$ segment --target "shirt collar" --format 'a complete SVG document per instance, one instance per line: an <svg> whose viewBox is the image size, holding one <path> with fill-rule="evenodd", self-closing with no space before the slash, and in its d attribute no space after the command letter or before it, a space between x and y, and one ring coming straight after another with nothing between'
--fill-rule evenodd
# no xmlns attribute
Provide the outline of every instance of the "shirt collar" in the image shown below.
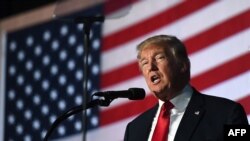
<svg viewBox="0 0 250 141"><path fill-rule="evenodd" d="M193 91L193 90L189 84L187 85L186 85L182 91L181 91L179 95L178 95L169 101L174 105L174 107L171 111L175 113L184 112L191 98ZM164 101L159 100L159 106L161 107L164 102Z"/></svg>

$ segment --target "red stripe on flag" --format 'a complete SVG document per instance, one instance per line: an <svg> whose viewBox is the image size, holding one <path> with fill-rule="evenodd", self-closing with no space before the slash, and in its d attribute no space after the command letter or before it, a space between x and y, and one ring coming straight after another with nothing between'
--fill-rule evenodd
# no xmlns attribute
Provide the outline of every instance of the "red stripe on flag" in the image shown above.
<svg viewBox="0 0 250 141"><path fill-rule="evenodd" d="M209 87L219 82L225 81L226 80L232 77L249 70L250 68L250 53L246 53L246 54L239 57L216 68L212 69L197 76L193 78L192 78L191 82L197 89L201 90ZM243 62L245 63L242 63Z"/></svg>
<svg viewBox="0 0 250 141"><path fill-rule="evenodd" d="M150 108L157 102L156 98L151 94L151 95L146 97L144 100L133 102L132 101L119 106L117 106L108 110L102 111L100 114L100 126L103 126L114 122L123 119L133 116L145 111ZM111 115L113 116L110 116Z"/></svg>
<svg viewBox="0 0 250 141"><path fill-rule="evenodd" d="M195 35L195 37L190 38L185 41L185 46L186 44L188 53L193 53L211 44L212 43L218 42L218 41L237 33L249 27L250 27L250 20L248 20L246 19L250 19L250 10L247 11L224 22L212 28L197 35Z"/></svg>
<svg viewBox="0 0 250 141"><path fill-rule="evenodd" d="M250 55L249 53L247 54L237 58L236 59L229 62L211 70L196 77L192 78L192 82L195 87L201 91L205 89L232 77L249 70L250 66ZM134 116L142 112L146 109L148 109L150 105L152 106L154 102L152 102L155 98L151 95L139 103L137 102L130 102L101 112L101 126L107 125L108 124L112 122L118 121L129 117ZM249 62L245 64L243 64L239 66L240 62ZM147 105L145 108L144 104ZM121 111L125 111L126 112L121 112ZM112 114L112 113L116 113L117 114ZM111 117L109 116L112 115Z"/></svg>
<svg viewBox="0 0 250 141"><path fill-rule="evenodd" d="M206 6L212 2L214 2L214 0L189 0L180 4L157 15L153 17L140 22L141 23L136 24L132 26L122 30L122 31L114 33L108 36L104 37L103 42L102 50L105 51L114 48L114 47L122 44L139 37L151 32L174 21L183 17L197 10ZM172 15L170 16L167 15Z"/></svg>
<svg viewBox="0 0 250 141"><path fill-rule="evenodd" d="M188 48L187 47L188 53L189 55L199 50L203 49L212 44L218 41L228 37L249 27L250 25L250 20L246 20L246 17L250 17L250 12L248 9L248 11L239 15L235 18L232 18L229 20L208 30L189 39L184 41L184 43ZM101 76L101 80L100 84L102 88L104 88L132 78L140 75L137 62L132 62L134 63L128 64L117 69L115 69L109 72L103 73ZM236 24L238 24L243 27L238 27L238 25ZM209 36L209 40L207 39ZM220 33L223 32L225 33Z"/></svg>
<svg viewBox="0 0 250 141"><path fill-rule="evenodd" d="M248 94L248 95L242 98L237 101L239 103L243 106L245 111L247 115L250 115L250 94Z"/></svg>
<svg viewBox="0 0 250 141"><path fill-rule="evenodd" d="M116 84L122 81L129 80L127 79L135 77L139 75L140 75L139 67L138 66L137 62L134 63L126 65L122 66L124 67L117 68L117 69L110 72L109 73L101 74L100 79L101 77L100 82L101 88L104 88L111 85Z"/></svg>

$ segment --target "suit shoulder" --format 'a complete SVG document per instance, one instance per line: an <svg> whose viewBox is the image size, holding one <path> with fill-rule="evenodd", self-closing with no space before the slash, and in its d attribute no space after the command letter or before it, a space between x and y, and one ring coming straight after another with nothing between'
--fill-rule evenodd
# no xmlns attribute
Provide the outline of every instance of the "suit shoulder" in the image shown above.
<svg viewBox="0 0 250 141"><path fill-rule="evenodd" d="M211 110L215 112L218 111L216 112L224 113L221 111L224 111L230 113L233 111L241 111L239 112L244 113L244 109L242 105L241 104L229 99L221 97L214 96L203 94L198 95L203 98L205 106L207 110Z"/></svg>
<svg viewBox="0 0 250 141"><path fill-rule="evenodd" d="M205 94L201 94L200 96L202 96L206 102L207 103L208 103L214 104L219 105L217 104L227 106L233 106L238 105L240 104L232 100L226 98L215 96L213 96Z"/></svg>
<svg viewBox="0 0 250 141"><path fill-rule="evenodd" d="M200 94L201 97L203 97L205 103L206 103L205 105L207 112L214 116L218 120L223 118L221 117L225 117L227 122L225 123L230 124L248 124L247 117L244 109L242 105L232 100L220 97L207 95L205 94Z"/></svg>
<svg viewBox="0 0 250 141"><path fill-rule="evenodd" d="M227 106L232 105L230 106L235 105L233 106L237 105L241 105L232 100L225 98L217 96L210 95L201 93L193 87L192 87L194 91L193 94L193 96L192 97L196 99L197 97L197 100L205 100L202 102L205 102L207 104L216 104L223 105L223 104Z"/></svg>

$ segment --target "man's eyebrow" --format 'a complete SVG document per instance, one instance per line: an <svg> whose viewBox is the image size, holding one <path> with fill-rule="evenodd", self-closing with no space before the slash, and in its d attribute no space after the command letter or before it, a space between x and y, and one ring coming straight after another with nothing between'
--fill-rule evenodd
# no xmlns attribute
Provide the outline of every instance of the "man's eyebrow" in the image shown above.
<svg viewBox="0 0 250 141"><path fill-rule="evenodd" d="M162 52L157 52L153 54L153 58L154 57L158 55L164 55L166 53ZM146 60L146 58L144 57L140 58L138 58L139 62Z"/></svg>
<svg viewBox="0 0 250 141"><path fill-rule="evenodd" d="M140 58L139 61L140 62L144 61L145 60L147 59L143 57L144 58Z"/></svg>

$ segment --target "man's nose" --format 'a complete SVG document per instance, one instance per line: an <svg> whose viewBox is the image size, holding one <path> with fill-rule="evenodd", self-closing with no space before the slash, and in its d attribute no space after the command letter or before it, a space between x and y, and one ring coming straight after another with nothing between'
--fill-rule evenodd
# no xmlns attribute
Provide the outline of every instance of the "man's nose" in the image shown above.
<svg viewBox="0 0 250 141"><path fill-rule="evenodd" d="M155 61L151 61L149 71L153 71L158 70L157 63Z"/></svg>

